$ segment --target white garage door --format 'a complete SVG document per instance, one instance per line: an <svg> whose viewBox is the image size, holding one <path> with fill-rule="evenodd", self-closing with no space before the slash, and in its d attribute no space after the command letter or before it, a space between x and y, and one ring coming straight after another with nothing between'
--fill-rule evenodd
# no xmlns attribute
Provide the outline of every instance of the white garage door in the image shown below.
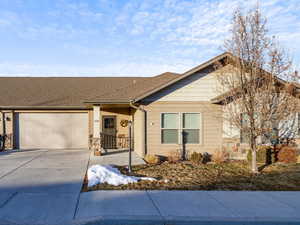
<svg viewBox="0 0 300 225"><path fill-rule="evenodd" d="M18 143L18 147L22 149L49 148L88 148L88 113L18 113L16 120L16 130Z"/></svg>

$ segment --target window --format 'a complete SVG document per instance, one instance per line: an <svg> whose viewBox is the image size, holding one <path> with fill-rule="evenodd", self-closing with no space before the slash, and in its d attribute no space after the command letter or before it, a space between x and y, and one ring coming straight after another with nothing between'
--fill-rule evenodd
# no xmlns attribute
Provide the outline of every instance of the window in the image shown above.
<svg viewBox="0 0 300 225"><path fill-rule="evenodd" d="M111 117L106 117L108 118L104 118L104 128L107 129L114 129L115 127L115 118Z"/></svg>
<svg viewBox="0 0 300 225"><path fill-rule="evenodd" d="M173 144L178 143L179 119L179 115L176 113L163 113L162 115L161 126L162 130L161 131L161 137L162 143L167 144Z"/></svg>
<svg viewBox="0 0 300 225"><path fill-rule="evenodd" d="M176 144L181 143L181 138L184 144L196 144L200 143L200 113L162 113L161 122L161 143L166 144Z"/></svg>
<svg viewBox="0 0 300 225"><path fill-rule="evenodd" d="M249 143L249 134L248 127L249 129L248 124L249 124L248 115L246 113L242 113L244 114L241 114L241 127L242 129L240 131L240 142L243 143Z"/></svg>
<svg viewBox="0 0 300 225"><path fill-rule="evenodd" d="M200 135L199 136L200 121L200 117L199 113L183 113L183 132L182 130L183 136L183 141L188 144L191 143L199 143L199 139Z"/></svg>

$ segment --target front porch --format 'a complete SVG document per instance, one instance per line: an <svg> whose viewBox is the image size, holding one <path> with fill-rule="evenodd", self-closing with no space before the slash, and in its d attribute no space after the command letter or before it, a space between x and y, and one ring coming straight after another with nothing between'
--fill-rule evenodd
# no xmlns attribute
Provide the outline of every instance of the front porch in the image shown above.
<svg viewBox="0 0 300 225"><path fill-rule="evenodd" d="M120 104L107 104L96 104L92 105L93 110L90 116L90 124L89 147L91 149L94 151L95 155L116 155L117 152L117 156L119 157L123 155L122 153L128 151L130 147L141 157L143 157L144 149L139 147L138 150L136 144L134 135L135 131L141 134L145 132L144 126L139 125L145 123L144 117L140 118L135 115L138 115L139 108L128 103ZM140 140L138 142L144 142L144 140ZM139 139L143 139L144 138L139 137ZM144 135L138 135L143 137Z"/></svg>

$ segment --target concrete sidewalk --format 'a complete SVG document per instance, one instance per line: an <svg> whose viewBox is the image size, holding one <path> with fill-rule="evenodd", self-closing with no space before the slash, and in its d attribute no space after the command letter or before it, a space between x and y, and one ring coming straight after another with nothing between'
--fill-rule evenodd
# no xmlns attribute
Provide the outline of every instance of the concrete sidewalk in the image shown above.
<svg viewBox="0 0 300 225"><path fill-rule="evenodd" d="M120 224L118 225L134 224L208 224L212 225L217 224L221 225L254 224L268 224L272 225L281 224L300 224L300 192L255 192L233 191L95 191L93 192L81 193L78 202L70 202L67 195L39 194L43 196L28 193L26 197L15 195L10 196L0 193L0 224L112 224ZM23 207L23 211L19 206L17 211L6 211L6 206L13 203ZM73 214L73 219L66 219L61 212L63 212L67 215ZM63 197L66 201L66 205L61 203L65 201L57 201Z"/></svg>

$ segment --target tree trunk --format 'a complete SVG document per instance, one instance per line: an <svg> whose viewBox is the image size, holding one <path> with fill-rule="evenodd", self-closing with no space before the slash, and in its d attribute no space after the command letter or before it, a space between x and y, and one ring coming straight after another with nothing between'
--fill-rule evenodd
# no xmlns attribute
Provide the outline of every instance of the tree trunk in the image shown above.
<svg viewBox="0 0 300 225"><path fill-rule="evenodd" d="M251 169L253 173L258 173L257 165L256 158L256 149L254 148L250 149L252 150L252 164L251 162L252 166L251 164Z"/></svg>
<svg viewBox="0 0 300 225"><path fill-rule="evenodd" d="M257 165L256 152L256 142L255 137L254 139L251 131L251 136L250 143L251 141L250 146L251 144L252 158L251 167L252 173L258 173Z"/></svg>

